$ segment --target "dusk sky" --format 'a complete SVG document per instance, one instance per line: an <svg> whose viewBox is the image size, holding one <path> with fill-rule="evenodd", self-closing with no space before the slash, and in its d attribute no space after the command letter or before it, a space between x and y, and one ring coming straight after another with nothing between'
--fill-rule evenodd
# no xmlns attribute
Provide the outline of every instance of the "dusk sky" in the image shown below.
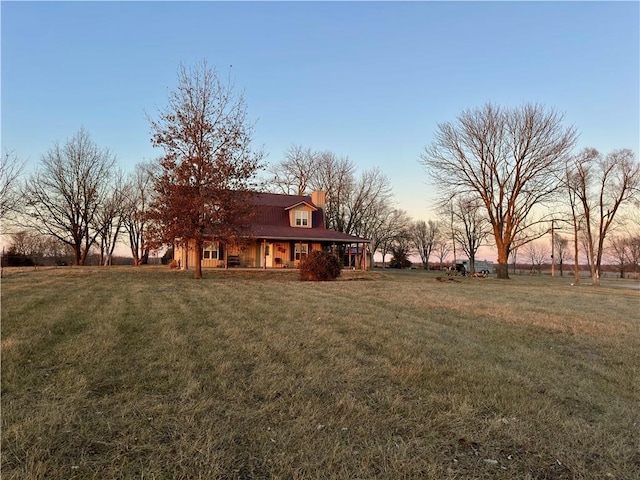
<svg viewBox="0 0 640 480"><path fill-rule="evenodd" d="M453 121L463 110L479 107L489 102L508 107L534 101L556 109L580 132L579 148L590 146L606 152L616 148L630 148L639 154L640 2L496 3L472 2L345 3L195 2L2 2L2 147L26 160L32 169L55 141L64 142L84 126L98 145L110 148L124 169L158 157L162 151L151 147L149 121L167 102L167 93L175 87L179 63L190 66L204 59L224 77L230 74L238 90L244 90L251 120L256 120L254 145L264 147L269 162L279 162L292 143L349 157L362 170L379 167L390 179L399 205L417 219L429 219L434 190L418 160L423 148L432 141L438 122Z"/></svg>

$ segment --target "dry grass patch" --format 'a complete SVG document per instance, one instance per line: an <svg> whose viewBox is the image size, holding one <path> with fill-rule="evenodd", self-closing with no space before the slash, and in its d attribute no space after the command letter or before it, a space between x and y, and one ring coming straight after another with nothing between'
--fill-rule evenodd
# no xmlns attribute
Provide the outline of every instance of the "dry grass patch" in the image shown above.
<svg viewBox="0 0 640 480"><path fill-rule="evenodd" d="M459 283L441 283L425 272L345 272L336 283L299 283L296 271L206 271L203 281L193 280L189 273L156 268L73 269L22 272L2 279L2 478L287 479L342 478L527 478L536 479L639 478L640 470L639 438L640 330L637 291L574 288L557 279L464 279Z"/></svg>

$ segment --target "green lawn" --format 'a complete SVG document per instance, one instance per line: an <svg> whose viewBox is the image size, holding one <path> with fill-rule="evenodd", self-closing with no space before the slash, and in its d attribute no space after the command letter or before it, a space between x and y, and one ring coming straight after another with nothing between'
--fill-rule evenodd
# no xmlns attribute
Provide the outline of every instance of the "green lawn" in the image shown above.
<svg viewBox="0 0 640 480"><path fill-rule="evenodd" d="M2 479L493 479L640 479L640 290L570 285L571 278L518 277L506 282L494 278L436 282L436 274L419 271L347 272L338 281L323 283L298 282L295 271L206 271L202 281L192 279L192 273L154 267L72 268L15 272L2 279Z"/></svg>

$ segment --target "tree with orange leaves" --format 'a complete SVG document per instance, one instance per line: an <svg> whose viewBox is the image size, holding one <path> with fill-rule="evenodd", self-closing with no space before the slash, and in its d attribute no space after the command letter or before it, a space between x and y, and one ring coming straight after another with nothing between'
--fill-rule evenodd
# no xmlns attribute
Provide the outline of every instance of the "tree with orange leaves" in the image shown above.
<svg viewBox="0 0 640 480"><path fill-rule="evenodd" d="M160 241L167 243L178 242L195 251L195 278L201 278L202 247L205 240L214 238L223 242L234 242L242 235L251 212L250 192L255 188L256 173L261 168L262 152L250 150L253 125L248 122L246 105L243 96L234 93L233 84L229 81L223 83L216 72L203 62L188 70L183 64L179 68L177 89L170 92L168 106L159 112L158 120L150 120L153 146L164 149L164 154L159 160L159 170L154 182L156 197L151 209Z"/></svg>

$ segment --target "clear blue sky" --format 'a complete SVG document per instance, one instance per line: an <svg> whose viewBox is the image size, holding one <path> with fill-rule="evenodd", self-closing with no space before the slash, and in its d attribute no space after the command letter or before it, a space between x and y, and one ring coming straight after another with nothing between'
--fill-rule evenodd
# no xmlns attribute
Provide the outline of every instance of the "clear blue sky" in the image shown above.
<svg viewBox="0 0 640 480"><path fill-rule="evenodd" d="M618 148L630 148L639 154L639 41L640 7L639 2L495 3L473 2L344 3L92 2L2 2L2 148L14 151L32 167L55 141L63 142L84 126L99 145L110 147L126 170L141 161L156 158L161 152L151 147L147 114L154 116L166 103L168 92L175 87L179 62L189 65L205 59L225 77L230 71L238 88L244 90L251 118L257 120L254 143L264 146L269 162L278 162L289 145L297 144L350 157L361 170L378 167L390 177L399 205L416 218L427 219L433 191L417 158L441 121L452 121L463 110L492 102L509 107L535 101L557 109L581 132L580 147L591 146L605 152Z"/></svg>

